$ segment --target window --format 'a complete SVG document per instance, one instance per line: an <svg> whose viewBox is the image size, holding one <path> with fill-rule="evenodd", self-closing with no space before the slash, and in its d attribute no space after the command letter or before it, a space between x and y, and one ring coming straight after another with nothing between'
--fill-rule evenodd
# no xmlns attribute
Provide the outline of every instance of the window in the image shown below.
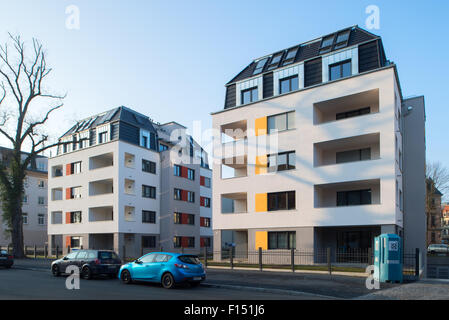
<svg viewBox="0 0 449 320"><path fill-rule="evenodd" d="M71 163L71 174L77 174L81 173L81 162L82 161L78 162Z"/></svg>
<svg viewBox="0 0 449 320"><path fill-rule="evenodd" d="M43 196L39 196L38 199L38 204L40 205L44 205L45 203L45 198Z"/></svg>
<svg viewBox="0 0 449 320"><path fill-rule="evenodd" d="M282 131L291 129L295 128L295 113L293 110L292 112L284 113L268 117L267 122L268 132L272 134L272 131Z"/></svg>
<svg viewBox="0 0 449 320"><path fill-rule="evenodd" d="M367 189L365 190L361 190L345 191L337 192L337 206L365 205L370 204L371 204L371 189Z"/></svg>
<svg viewBox="0 0 449 320"><path fill-rule="evenodd" d="M322 39L320 50L320 54L326 53L331 51L334 40L335 35L331 35L331 36L326 37Z"/></svg>
<svg viewBox="0 0 449 320"><path fill-rule="evenodd" d="M146 198L150 198L155 199L156 197L156 188L151 186L143 185L142 186L142 197Z"/></svg>
<svg viewBox="0 0 449 320"><path fill-rule="evenodd" d="M142 171L150 173L156 174L156 163L154 162L143 159L142 160Z"/></svg>
<svg viewBox="0 0 449 320"><path fill-rule="evenodd" d="M350 30L348 30L346 31L340 32L337 36L336 42L334 48L334 50L342 48L347 46L348 40L349 40Z"/></svg>
<svg viewBox="0 0 449 320"><path fill-rule="evenodd" d="M204 199L204 207L210 208L211 204L211 199L206 197Z"/></svg>
<svg viewBox="0 0 449 320"><path fill-rule="evenodd" d="M108 131L103 132L99 133L98 138L99 136L99 140L98 142L99 144L103 143L108 142Z"/></svg>
<svg viewBox="0 0 449 320"><path fill-rule="evenodd" d="M257 62L256 66L254 70L253 75L255 75L261 73L265 65L268 60L268 58L264 58L266 59L263 59Z"/></svg>
<svg viewBox="0 0 449 320"><path fill-rule="evenodd" d="M187 224L192 225L196 224L195 223L195 216L192 214L186 214L187 216L186 221L187 219Z"/></svg>
<svg viewBox="0 0 449 320"><path fill-rule="evenodd" d="M211 186L211 179L207 177L204 177L204 187L210 188Z"/></svg>
<svg viewBox="0 0 449 320"><path fill-rule="evenodd" d="M371 158L371 149L369 148L363 148L365 149L350 150L348 151L336 152L336 162L337 164L342 163L355 161L370 160Z"/></svg>
<svg viewBox="0 0 449 320"><path fill-rule="evenodd" d="M241 91L241 102L242 104L246 104L257 101L258 99L258 88L256 87Z"/></svg>
<svg viewBox="0 0 449 320"><path fill-rule="evenodd" d="M155 224L156 222L156 212L152 211L148 211L144 210L142 212L142 223L150 223Z"/></svg>
<svg viewBox="0 0 449 320"><path fill-rule="evenodd" d="M281 94L293 91L298 90L299 86L299 82L298 77L297 75L290 77L279 80L280 84L279 87L280 91L280 95Z"/></svg>
<svg viewBox="0 0 449 320"><path fill-rule="evenodd" d="M268 168L268 172L272 172L290 170L295 169L295 161L296 163L295 151L288 151L290 152L285 152L273 155L269 155L268 158L267 166Z"/></svg>
<svg viewBox="0 0 449 320"><path fill-rule="evenodd" d="M174 200L181 200L182 198L182 190L180 189L176 189L175 187L174 192Z"/></svg>
<svg viewBox="0 0 449 320"><path fill-rule="evenodd" d="M268 193L268 211L287 210L294 210L295 208L296 203L295 198L295 191L290 191L288 192L287 192Z"/></svg>
<svg viewBox="0 0 449 320"><path fill-rule="evenodd" d="M179 213L175 212L174 215L174 224L181 224L182 222L182 213Z"/></svg>
<svg viewBox="0 0 449 320"><path fill-rule="evenodd" d="M206 217L202 217L201 219L202 221L201 226L204 227L208 227L208 229L211 225L211 219Z"/></svg>
<svg viewBox="0 0 449 320"><path fill-rule="evenodd" d="M354 117L362 115L369 114L370 112L370 107L366 107L364 108L358 109L345 112L337 113L336 116L336 120L339 120Z"/></svg>
<svg viewBox="0 0 449 320"><path fill-rule="evenodd" d="M156 246L156 237L154 236L142 236L142 247L145 248L155 248ZM152 257L156 256L154 254L150 256L154 256ZM143 258L147 257L149 256L146 256ZM143 260L142 262L144 262Z"/></svg>
<svg viewBox="0 0 449 320"><path fill-rule="evenodd" d="M195 202L195 193L190 191L187 191L187 201L193 203Z"/></svg>
<svg viewBox="0 0 449 320"><path fill-rule="evenodd" d="M182 172L181 167L182 166L176 165L174 165L174 174L175 176L179 176L180 177L181 175L181 170Z"/></svg>
<svg viewBox="0 0 449 320"><path fill-rule="evenodd" d="M159 144L159 151L162 152L168 150L169 148L168 146L163 144Z"/></svg>
<svg viewBox="0 0 449 320"><path fill-rule="evenodd" d="M182 237L176 236L173 238L173 242L174 248L180 248L182 245Z"/></svg>
<svg viewBox="0 0 449 320"><path fill-rule="evenodd" d="M39 180L38 185L39 188L44 188L45 186L45 181L43 180Z"/></svg>
<svg viewBox="0 0 449 320"><path fill-rule="evenodd" d="M267 70L271 70L276 68L278 66L283 54L283 52L274 54L267 68Z"/></svg>
<svg viewBox="0 0 449 320"><path fill-rule="evenodd" d="M28 203L28 196L27 195L23 195L23 199L22 202L24 203Z"/></svg>
<svg viewBox="0 0 449 320"><path fill-rule="evenodd" d="M81 246L81 238L79 237L71 237L70 242L70 247L73 248L80 248ZM76 253L78 253L77 250Z"/></svg>
<svg viewBox="0 0 449 320"><path fill-rule="evenodd" d="M187 169L187 174L188 174L187 176L189 180L194 180L195 178L195 170L191 169Z"/></svg>
<svg viewBox="0 0 449 320"><path fill-rule="evenodd" d="M351 61L349 60L345 61L335 64L329 66L329 79L330 81L351 76L352 73L351 68Z"/></svg>
<svg viewBox="0 0 449 320"><path fill-rule="evenodd" d="M269 250L276 249L296 249L296 232L288 231L286 232L268 232L268 248Z"/></svg>
<svg viewBox="0 0 449 320"><path fill-rule="evenodd" d="M72 199L81 198L82 196L81 191L81 187L73 187L72 189L71 187L70 194L70 199Z"/></svg>
<svg viewBox="0 0 449 320"><path fill-rule="evenodd" d="M43 214L38 214L38 225L45 225L45 215Z"/></svg>
<svg viewBox="0 0 449 320"><path fill-rule="evenodd" d="M77 223L81 223L82 221L82 213L81 211L77 211L75 212L71 212L70 215L70 223L72 224Z"/></svg>
<svg viewBox="0 0 449 320"><path fill-rule="evenodd" d="M28 214L26 213L22 213L22 218L23 224L28 224Z"/></svg>
<svg viewBox="0 0 449 320"><path fill-rule="evenodd" d="M146 148L148 145L148 137L146 136L142 136L141 146Z"/></svg>
<svg viewBox="0 0 449 320"><path fill-rule="evenodd" d="M294 47L296 48L292 48L287 51L287 54L282 64L284 66L293 63L297 53L299 47Z"/></svg>

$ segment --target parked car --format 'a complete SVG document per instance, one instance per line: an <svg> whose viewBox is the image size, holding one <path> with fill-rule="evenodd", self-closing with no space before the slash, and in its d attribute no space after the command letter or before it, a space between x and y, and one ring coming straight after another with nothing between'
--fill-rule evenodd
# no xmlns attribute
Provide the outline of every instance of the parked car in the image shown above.
<svg viewBox="0 0 449 320"><path fill-rule="evenodd" d="M58 276L65 273L66 268L69 266L74 265L79 267L81 278L89 280L96 275L109 275L112 279L116 277L122 264L122 261L114 251L104 250L78 250L70 253L61 259L54 261L51 266L51 270L54 276Z"/></svg>
<svg viewBox="0 0 449 320"><path fill-rule="evenodd" d="M147 254L136 260L121 267L119 274L119 278L124 284L129 284L135 281L143 281L161 283L163 287L169 289L180 283L188 283L192 286L198 286L206 277L206 272L198 257L194 255L174 253L164 252L157 252Z"/></svg>
<svg viewBox="0 0 449 320"><path fill-rule="evenodd" d="M0 266L2 266L8 269L11 268L14 262L13 257L12 255L8 254L8 252L4 250L0 250Z"/></svg>
<svg viewBox="0 0 449 320"><path fill-rule="evenodd" d="M430 244L428 248L428 253L432 254L439 253L449 253L449 245L443 244Z"/></svg>

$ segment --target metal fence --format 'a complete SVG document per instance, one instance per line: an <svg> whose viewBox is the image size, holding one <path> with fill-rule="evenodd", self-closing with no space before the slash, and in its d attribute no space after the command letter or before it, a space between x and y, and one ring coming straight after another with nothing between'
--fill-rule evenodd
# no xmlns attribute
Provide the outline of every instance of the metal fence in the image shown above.
<svg viewBox="0 0 449 320"><path fill-rule="evenodd" d="M63 250L57 246L52 248L51 249L51 253L49 250L47 245L40 246L34 245L35 246L30 246L26 245L25 247L24 245L24 253L26 257L33 258L58 258L62 256L63 254ZM0 246L0 250L3 250L9 252L7 253L13 255L13 250L12 246Z"/></svg>

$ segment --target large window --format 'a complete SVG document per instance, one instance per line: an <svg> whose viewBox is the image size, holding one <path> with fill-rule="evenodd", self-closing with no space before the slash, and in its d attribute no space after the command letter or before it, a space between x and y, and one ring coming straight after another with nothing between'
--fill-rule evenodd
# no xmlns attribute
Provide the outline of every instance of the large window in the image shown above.
<svg viewBox="0 0 449 320"><path fill-rule="evenodd" d="M156 237L154 236L142 236L142 247L145 248L155 248L156 246Z"/></svg>
<svg viewBox="0 0 449 320"><path fill-rule="evenodd" d="M345 61L335 64L329 66L329 80L336 80L342 78L351 76L352 72L351 71L351 61L349 60L350 61Z"/></svg>
<svg viewBox="0 0 449 320"><path fill-rule="evenodd" d="M280 94L286 93L292 91L298 90L299 86L299 79L297 75L294 76L282 79L279 80L279 84Z"/></svg>
<svg viewBox="0 0 449 320"><path fill-rule="evenodd" d="M187 169L187 176L189 180L194 180L195 178L195 170L193 169Z"/></svg>
<svg viewBox="0 0 449 320"><path fill-rule="evenodd" d="M82 222L82 213L81 211L77 211L75 212L71 212L70 215L70 222L71 224L80 223Z"/></svg>
<svg viewBox="0 0 449 320"><path fill-rule="evenodd" d="M271 70L276 68L277 67L278 67L280 61L283 55L283 52L281 52L274 55L273 56L267 68L267 70Z"/></svg>
<svg viewBox="0 0 449 320"><path fill-rule="evenodd" d="M176 165L174 165L174 174L175 176L179 176L180 177L181 175L181 170L182 172L181 167L182 166Z"/></svg>
<svg viewBox="0 0 449 320"><path fill-rule="evenodd" d="M156 212L152 211L148 211L144 210L142 212L142 223L152 223L152 224L156 223Z"/></svg>
<svg viewBox="0 0 449 320"><path fill-rule="evenodd" d="M182 198L182 190L180 189L176 189L175 187L174 192L174 200L181 200Z"/></svg>
<svg viewBox="0 0 449 320"><path fill-rule="evenodd" d="M370 160L371 158L371 148L365 148L363 149L350 150L348 151L336 152L336 163L342 163L349 162L366 160Z"/></svg>
<svg viewBox="0 0 449 320"><path fill-rule="evenodd" d="M142 197L146 198L150 198L155 199L156 197L156 188L151 186L143 185L142 186Z"/></svg>
<svg viewBox="0 0 449 320"><path fill-rule="evenodd" d="M285 152L273 155L269 155L267 164L268 168L268 172L272 172L288 170L295 169L295 161L296 163L295 151L288 151L290 152Z"/></svg>
<svg viewBox="0 0 449 320"><path fill-rule="evenodd" d="M73 162L75 163L71 163L71 174L77 174L81 173L81 163L83 162Z"/></svg>
<svg viewBox="0 0 449 320"><path fill-rule="evenodd" d="M282 65L284 66L293 63L297 53L299 47L297 47L289 49L284 59Z"/></svg>
<svg viewBox="0 0 449 320"><path fill-rule="evenodd" d="M142 160L142 171L155 174L156 172L156 163L154 162L143 159Z"/></svg>
<svg viewBox="0 0 449 320"><path fill-rule="evenodd" d="M268 193L268 211L287 210L294 210L296 205L295 196L295 191L291 191L287 192Z"/></svg>
<svg viewBox="0 0 449 320"><path fill-rule="evenodd" d="M296 249L296 232L288 231L286 232L268 232L268 249Z"/></svg>
<svg viewBox="0 0 449 320"><path fill-rule="evenodd" d="M258 99L258 88L256 87L241 91L241 104L246 104L257 101Z"/></svg>
<svg viewBox="0 0 449 320"><path fill-rule="evenodd" d="M359 190L345 191L337 192L337 206L345 206L360 205L364 205L371 204L371 189L368 189L364 190Z"/></svg>
<svg viewBox="0 0 449 320"><path fill-rule="evenodd" d="M193 203L195 202L195 193L191 191L187 191L187 201Z"/></svg>
<svg viewBox="0 0 449 320"><path fill-rule="evenodd" d="M261 60L257 62L257 63L253 72L253 76L254 75L261 73L268 59L269 58L265 58Z"/></svg>
<svg viewBox="0 0 449 320"><path fill-rule="evenodd" d="M371 107L367 107L363 108L339 113L336 114L336 120L339 120L354 117L366 114L369 114L371 109L369 108Z"/></svg>
<svg viewBox="0 0 449 320"><path fill-rule="evenodd" d="M268 133L272 133L272 131L282 131L295 128L295 113L293 110L292 112L284 113L272 116L267 117L267 125Z"/></svg>
<svg viewBox="0 0 449 320"><path fill-rule="evenodd" d="M108 132L107 131L99 133L98 138L99 136L99 140L98 142L99 144L103 143L108 142Z"/></svg>

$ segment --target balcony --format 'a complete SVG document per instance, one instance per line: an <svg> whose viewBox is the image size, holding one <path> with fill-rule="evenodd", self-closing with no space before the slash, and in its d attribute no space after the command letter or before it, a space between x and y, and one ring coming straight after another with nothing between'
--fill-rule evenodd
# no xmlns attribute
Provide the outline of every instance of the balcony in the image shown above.
<svg viewBox="0 0 449 320"><path fill-rule="evenodd" d="M52 177L55 178L55 177L59 177L63 176L63 166L61 165L56 165L58 166L53 166L51 170Z"/></svg>
<svg viewBox="0 0 449 320"><path fill-rule="evenodd" d="M89 196L95 196L102 195L113 194L113 179L103 179L105 180L101 180L90 182L89 185Z"/></svg>
<svg viewBox="0 0 449 320"><path fill-rule="evenodd" d="M124 186L124 190L125 194L130 195L135 195L135 180L125 179Z"/></svg>
<svg viewBox="0 0 449 320"><path fill-rule="evenodd" d="M331 122L340 121L351 118L379 112L379 90L377 89L372 90L321 102L315 103L313 108L314 114L314 124L317 125Z"/></svg>
<svg viewBox="0 0 449 320"><path fill-rule="evenodd" d="M56 201L63 200L63 188L55 188L51 190L51 199L52 201Z"/></svg>
<svg viewBox="0 0 449 320"><path fill-rule="evenodd" d="M113 221L113 207L111 206L105 206L103 207L99 207L89 208L89 222L109 221Z"/></svg>
<svg viewBox="0 0 449 320"><path fill-rule="evenodd" d="M371 180L363 180L346 182L315 185L314 190L314 208L325 208L344 207L381 204L380 195L380 179L373 179Z"/></svg>
<svg viewBox="0 0 449 320"><path fill-rule="evenodd" d="M241 192L239 193L234 193L222 194L221 197L221 213L225 214L240 213L246 213L247 211L247 193Z"/></svg>
<svg viewBox="0 0 449 320"><path fill-rule="evenodd" d="M316 167L360 161L371 160L375 160L380 158L380 136L378 132L373 134L361 135L348 138L327 141L314 144L314 166Z"/></svg>
<svg viewBox="0 0 449 320"><path fill-rule="evenodd" d="M89 170L93 170L113 166L113 153L108 153L104 154L92 157L89 158Z"/></svg>

